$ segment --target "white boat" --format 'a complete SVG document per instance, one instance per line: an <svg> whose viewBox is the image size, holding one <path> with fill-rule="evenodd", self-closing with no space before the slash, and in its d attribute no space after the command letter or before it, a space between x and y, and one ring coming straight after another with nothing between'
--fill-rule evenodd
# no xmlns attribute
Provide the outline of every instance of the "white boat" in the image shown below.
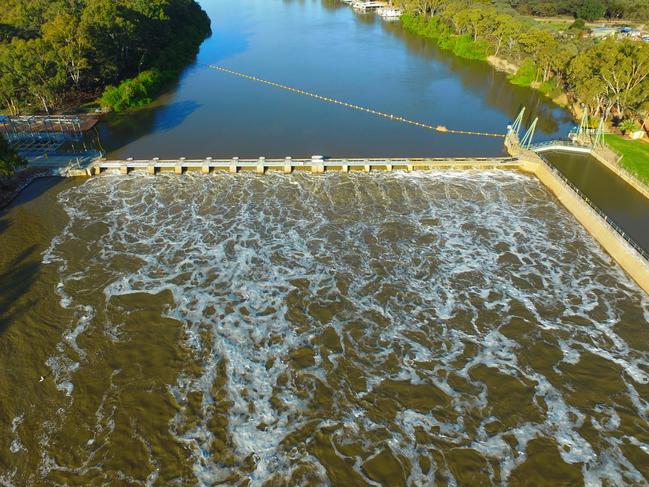
<svg viewBox="0 0 649 487"><path fill-rule="evenodd" d="M377 10L377 13L385 20L398 20L401 16L403 12L399 9L392 7L388 7Z"/></svg>
<svg viewBox="0 0 649 487"><path fill-rule="evenodd" d="M364 12L375 11L385 7L385 3L377 1L355 1L351 6L357 11Z"/></svg>

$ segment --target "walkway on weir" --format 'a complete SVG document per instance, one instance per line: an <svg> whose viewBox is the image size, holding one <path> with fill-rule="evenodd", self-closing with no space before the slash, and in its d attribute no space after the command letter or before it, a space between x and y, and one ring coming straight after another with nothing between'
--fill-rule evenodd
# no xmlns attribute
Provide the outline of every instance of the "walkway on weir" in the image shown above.
<svg viewBox="0 0 649 487"><path fill-rule="evenodd" d="M97 160L87 168L86 173L93 175L112 170L125 174L137 170L145 171L150 174L167 171L179 174L192 171L199 171L205 174L218 171L234 173L242 171L251 171L261 174L270 171L280 171L286 173L297 171L307 171L315 173L323 173L327 171L352 171L403 170L407 171L437 169L468 169L475 168L486 169L512 167L519 164L519 160L514 157L456 158L325 158L321 156L314 156L310 158L299 158L269 159L262 157L255 159L241 159L236 157L231 159L194 159L162 160L158 159L144 160Z"/></svg>

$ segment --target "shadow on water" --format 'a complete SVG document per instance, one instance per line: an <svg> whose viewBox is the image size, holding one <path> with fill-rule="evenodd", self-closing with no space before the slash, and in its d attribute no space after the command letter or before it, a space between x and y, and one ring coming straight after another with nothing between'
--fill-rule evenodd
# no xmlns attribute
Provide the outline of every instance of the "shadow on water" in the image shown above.
<svg viewBox="0 0 649 487"><path fill-rule="evenodd" d="M21 316L31 308L34 304L34 300L23 301L22 297L28 293L37 276L40 265L39 260L33 258L36 253L36 245L31 245L10 261L0 273L0 336L5 333L16 316ZM0 220L0 234L10 226L6 219Z"/></svg>
<svg viewBox="0 0 649 487"><path fill-rule="evenodd" d="M168 131L178 126L196 110L202 106L202 105L194 101L182 101L163 106L156 114L155 125L155 130Z"/></svg>
<svg viewBox="0 0 649 487"><path fill-rule="evenodd" d="M198 56L198 61L206 63L217 63L244 52L248 49L249 45L248 35L239 31L214 30L213 26L214 31L211 36L205 39Z"/></svg>
<svg viewBox="0 0 649 487"><path fill-rule="evenodd" d="M9 210L18 206L29 202L37 198L49 190L56 185L62 182L65 178L53 176L48 176L44 177L40 177L34 180L18 194L18 196L5 207L0 209L0 218L4 217ZM4 227L0 224L0 235L6 229L8 225ZM0 220L0 222L7 221L5 220Z"/></svg>
<svg viewBox="0 0 649 487"><path fill-rule="evenodd" d="M103 148L107 152L118 150L147 134L156 131L169 131L179 126L195 111L202 106L198 102L192 101L182 101L166 104L168 95L158 100L154 105L137 110L124 113L114 113L107 116L98 127L99 135Z"/></svg>

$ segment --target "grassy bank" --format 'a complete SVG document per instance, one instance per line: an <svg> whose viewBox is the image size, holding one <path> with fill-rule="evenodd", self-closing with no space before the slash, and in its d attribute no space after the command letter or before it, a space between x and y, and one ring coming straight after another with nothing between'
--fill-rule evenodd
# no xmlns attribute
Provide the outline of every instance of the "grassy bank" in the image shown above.
<svg viewBox="0 0 649 487"><path fill-rule="evenodd" d="M452 51L456 56L467 59L482 60L487 60L489 45L484 41L480 40L474 41L472 37L468 34L457 35L452 33L446 24L442 22L437 18L428 18L421 16L415 16L410 14L406 14L401 17L401 21L405 29L421 36L435 40L439 47L443 49Z"/></svg>
<svg viewBox="0 0 649 487"><path fill-rule="evenodd" d="M649 184L649 143L642 141L630 140L618 135L606 135L606 141L608 145L619 153L624 156L620 162L622 166L637 176L646 183Z"/></svg>
<svg viewBox="0 0 649 487"><path fill-rule="evenodd" d="M123 81L118 86L107 86L98 101L103 109L117 111L140 107L150 103L171 83L176 80L184 68L194 60L202 42L211 32L210 21L203 11L197 10L191 22L187 23L178 34L176 42L162 52L157 61L147 70L140 72L137 76Z"/></svg>

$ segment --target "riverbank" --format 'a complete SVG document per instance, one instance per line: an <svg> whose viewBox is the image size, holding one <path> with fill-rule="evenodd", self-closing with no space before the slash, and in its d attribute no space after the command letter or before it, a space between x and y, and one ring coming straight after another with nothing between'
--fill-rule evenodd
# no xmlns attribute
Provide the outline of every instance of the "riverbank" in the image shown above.
<svg viewBox="0 0 649 487"><path fill-rule="evenodd" d="M620 165L640 179L644 183L645 187L649 188L649 143L645 140L630 140L618 135L608 134L605 139L607 144L623 157L619 162Z"/></svg>
<svg viewBox="0 0 649 487"><path fill-rule="evenodd" d="M506 73L510 82L515 85L532 88L540 92L558 105L571 110L577 121L578 112L570 106L569 99L570 94L560 89L557 84L551 81L543 82L538 82L538 69L533 63L529 62L518 64L497 55L489 54L490 46L485 40L476 40L467 34L458 35L451 33L445 25L434 17L426 18L419 15L405 14L400 19L405 29L415 34L434 40L441 49L450 50L455 55L462 58L486 62L497 70Z"/></svg>
<svg viewBox="0 0 649 487"><path fill-rule="evenodd" d="M197 19L196 27L188 26L179 34L177 43L169 47L159 56L159 60L149 69L141 72L136 76L125 80L116 86L107 86L97 102L103 111L114 111L118 112L130 109L143 107L150 104L172 84L176 81L182 72L195 58L201 44L211 33L210 20L206 17L200 21Z"/></svg>
<svg viewBox="0 0 649 487"><path fill-rule="evenodd" d="M599 41L585 37L577 28L559 33L528 19L504 12L495 7L473 7L459 4L454 0L440 0L428 14L411 10L400 18L404 28L417 35L431 39L442 49L450 50L458 57L488 62L496 69L506 72L511 83L534 89L571 111L577 120L584 105L595 120L602 114L613 123L636 121L635 117L642 116L649 101L649 83L642 69L622 70L620 65L642 66L649 52L649 45L628 39L608 39ZM617 79L619 87L612 91L606 82L607 77ZM633 98L631 90L641 95Z"/></svg>
<svg viewBox="0 0 649 487"><path fill-rule="evenodd" d="M49 177L53 176L50 170L46 168L27 168L17 172L13 176L5 177L0 177L0 210L5 208L18 197L21 192L28 187L31 183L40 178Z"/></svg>
<svg viewBox="0 0 649 487"><path fill-rule="evenodd" d="M51 113L72 105L88 107L94 104L88 101L94 96L99 96L98 103L106 109L117 110L141 106L150 102L194 59L202 42L211 32L211 20L196 0L159 0L153 3L128 0L121 2L109 2L100 8L84 4L78 7L70 5L63 6L55 12L48 12L46 0L32 0L33 8L28 14L13 2L0 6L0 18L5 19L7 35L0 37L0 84L3 88L0 104L11 114L28 113Z"/></svg>

